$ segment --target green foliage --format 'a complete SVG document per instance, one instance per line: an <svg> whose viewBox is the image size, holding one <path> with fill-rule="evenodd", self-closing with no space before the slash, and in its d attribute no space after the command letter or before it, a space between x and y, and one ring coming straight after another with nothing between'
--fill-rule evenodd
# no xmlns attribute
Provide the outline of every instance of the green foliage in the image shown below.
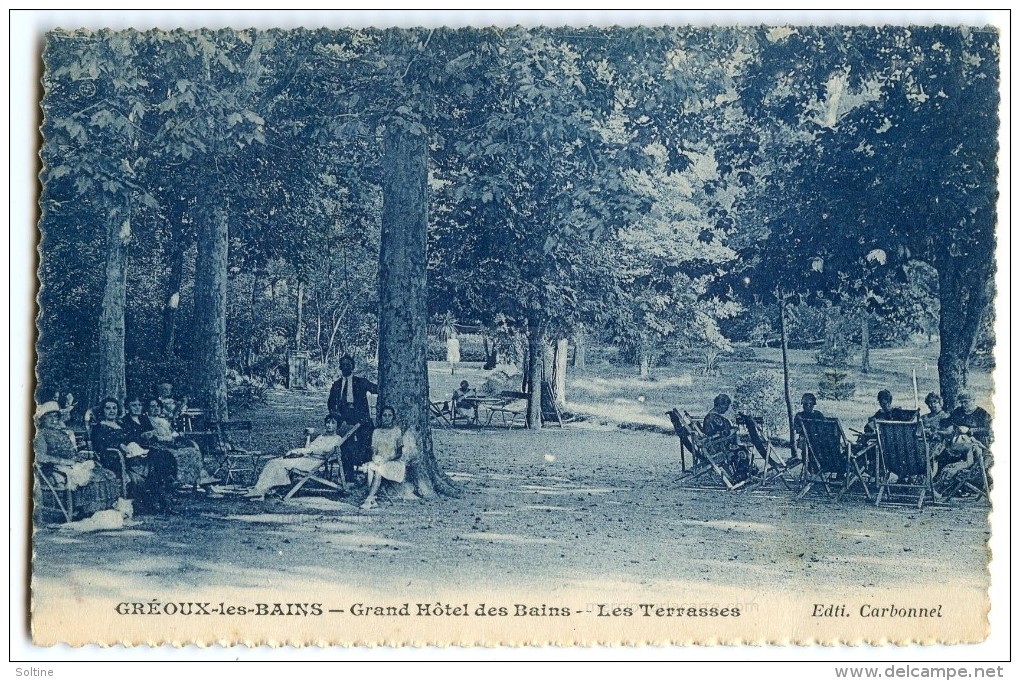
<svg viewBox="0 0 1020 681"><path fill-rule="evenodd" d="M977 293L993 273L998 42L992 32L955 28L803 27L786 33L759 28L515 29L434 30L55 32L46 37L40 315L40 391L55 383L86 394L96 347L109 214L127 209L131 217L127 349L134 383L162 371L186 375L194 358L191 327L195 231L216 207L227 207L230 235L228 345L230 367L253 375L273 376L297 337L327 367L343 352L374 356L377 317L376 272L381 207L378 131L396 125L430 137L429 312L487 323L502 357L520 358L521 334L531 323L550 335L567 335L580 323L620 345L628 357L694 356L708 365L736 339L765 346L778 336L774 294L798 290L804 296L791 321L792 345L859 339L861 315L870 315L876 345L937 328L940 314L953 335L968 334L984 304L979 296L946 299L939 277L954 273ZM300 330L295 292L299 281L306 291Z"/></svg>
<svg viewBox="0 0 1020 681"><path fill-rule="evenodd" d="M821 371L818 386L818 397L822 399L839 400L844 400L852 398L856 390L856 384L851 380L849 371L837 368L826 368Z"/></svg>
<svg viewBox="0 0 1020 681"><path fill-rule="evenodd" d="M855 354L852 347L847 342L838 342L832 345L828 345L815 353L815 357L817 364L823 367L840 368L840 369L849 367L854 363Z"/></svg>
<svg viewBox="0 0 1020 681"><path fill-rule="evenodd" d="M784 422L786 412L783 394L783 380L782 373L774 370L758 369L741 376L738 380L734 395L735 410L763 419L768 432L775 433L780 431Z"/></svg>
<svg viewBox="0 0 1020 681"><path fill-rule="evenodd" d="M267 404L270 387L269 382L262 378L242 375L232 372L228 372L227 390L231 408L250 409L255 406Z"/></svg>

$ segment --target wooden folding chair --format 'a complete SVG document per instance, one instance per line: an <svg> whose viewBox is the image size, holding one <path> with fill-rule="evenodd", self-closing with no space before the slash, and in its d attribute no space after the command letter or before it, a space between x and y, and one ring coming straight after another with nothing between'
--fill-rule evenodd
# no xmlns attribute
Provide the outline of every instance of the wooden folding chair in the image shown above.
<svg viewBox="0 0 1020 681"><path fill-rule="evenodd" d="M956 473L950 485L941 496L945 500L952 500L961 490L966 490L976 495L977 500L983 498L990 503L990 483L987 468L986 457L990 459L987 448L983 444L975 458L975 462L965 469Z"/></svg>
<svg viewBox="0 0 1020 681"><path fill-rule="evenodd" d="M355 424L343 437L329 456L323 459L322 463L313 470L296 474L294 484L283 498L287 501L309 483L314 483L326 488L338 491L342 497L349 493L348 483L343 468L342 453L341 449L344 443L358 431L360 424ZM310 435L306 439L306 447L309 443Z"/></svg>
<svg viewBox="0 0 1020 681"><path fill-rule="evenodd" d="M432 424L444 428L449 428L454 425L451 419L452 413L449 407L449 403L442 401L429 401L429 412Z"/></svg>
<svg viewBox="0 0 1020 681"><path fill-rule="evenodd" d="M818 483L824 487L827 496L831 496L832 488L838 486L837 501L859 484L868 500L872 498L862 462L864 457L863 453L854 453L851 444L847 438L838 419L834 418L800 419L802 434L806 442L805 457L801 479L802 487L796 498L803 498Z"/></svg>
<svg viewBox="0 0 1020 681"><path fill-rule="evenodd" d="M35 504L38 510L51 513L59 513L65 522L72 522L74 513L74 505L72 492L61 485L48 474L39 463L33 463L35 474Z"/></svg>
<svg viewBox="0 0 1020 681"><path fill-rule="evenodd" d="M878 506L885 496L887 502L895 495L902 492L916 491L918 495L916 502L918 510L922 507L926 497L930 496L932 501L936 500L929 452L923 428L918 420L909 422L874 420L878 448L877 471L877 481L878 489L875 502Z"/></svg>
<svg viewBox="0 0 1020 681"><path fill-rule="evenodd" d="M249 449L253 430L252 421L209 421L207 427L215 434L214 450L213 454L217 459L217 466L212 475L223 480L223 484L230 485L236 481L241 484L251 484L257 472L262 451ZM237 443L243 439L243 446Z"/></svg>
<svg viewBox="0 0 1020 681"><path fill-rule="evenodd" d="M735 481L730 470L729 458L735 453L728 437L706 437L688 413L681 414L677 408L667 412L676 433L681 442L681 474L674 480L684 486L694 486L689 484L707 474L714 473L728 491L734 491L743 487L750 482L751 478L739 481ZM691 450L693 463L690 469L686 468L684 453Z"/></svg>
<svg viewBox="0 0 1020 681"><path fill-rule="evenodd" d="M554 422L558 424L560 428L563 428L563 418L558 406L556 403L556 399L549 382L545 381L541 381L541 416L543 423L550 422Z"/></svg>
<svg viewBox="0 0 1020 681"><path fill-rule="evenodd" d="M757 485L766 486L778 479L787 489L791 489L787 473L791 470L786 461L781 458L764 432L761 420L747 414L741 413L737 415L737 423L744 428L748 442L751 446L752 457L755 453L762 462L762 471L756 474L758 478Z"/></svg>

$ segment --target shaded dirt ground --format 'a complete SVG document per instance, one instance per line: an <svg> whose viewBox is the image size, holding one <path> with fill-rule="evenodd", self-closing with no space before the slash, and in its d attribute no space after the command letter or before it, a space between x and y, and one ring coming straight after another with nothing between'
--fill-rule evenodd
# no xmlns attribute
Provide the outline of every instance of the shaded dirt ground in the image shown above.
<svg viewBox="0 0 1020 681"><path fill-rule="evenodd" d="M985 592L988 530L985 505L959 503L951 508L879 508L855 500L839 503L823 498L796 499L781 487L742 493L678 488L671 482L677 473L675 441L662 435L577 428L539 432L436 432L437 455L464 490L463 499L384 503L369 513L336 499L314 496L261 503L230 497L209 499L195 493L181 496L181 516L141 518L138 527L83 536L45 527L35 534L35 574L40 595L64 588L68 579L93 596L132 601L199 589L218 593L237 588L282 588L308 581L355 589L364 585L389 594L428 593L431 584L497 594L509 588L547 592L595 585L608 592L665 583L696 589L699 585L767 593L836 594L915 587L931 580L943 587Z"/></svg>
<svg viewBox="0 0 1020 681"><path fill-rule="evenodd" d="M498 429L435 429L433 434L438 460L463 489L463 498L383 502L373 511L358 510L363 490L345 499L324 493L256 503L228 493L217 499L196 493L180 494L178 515L139 517L140 525L85 535L50 526L38 528L33 539L35 608L49 624L67 616L68 604L97 600L105 617L116 602L188 598L289 601L308 597L344 609L373 598L385 605L470 595L477 601L514 603L527 593L559 598L576 610L651 595L661 602L798 603L798 617L815 602L847 602L854 609L874 595L881 603L907 593L944 600L966 593L972 626L982 626L987 585L988 506L963 500L939 508L877 507L858 498L836 502L820 494L799 500L779 483L748 492L679 488L679 440L660 432L624 430L595 416L586 422L534 432ZM256 418L255 444L266 453L296 445L303 427L318 425L325 392L271 393L269 403L244 416ZM973 640L981 635L960 636L952 622L938 621L950 633L929 633L938 640ZM634 640L679 641L674 630L648 631ZM137 640L157 641L167 633L154 624L153 632ZM783 614L763 609L761 627ZM617 640L620 635L611 631L584 640ZM494 640L471 634L449 640ZM641 405L653 420L659 407ZM539 622L535 637L550 636ZM360 632L354 640L380 640ZM309 634L294 633L295 640L309 640ZM436 383L460 380L447 374Z"/></svg>

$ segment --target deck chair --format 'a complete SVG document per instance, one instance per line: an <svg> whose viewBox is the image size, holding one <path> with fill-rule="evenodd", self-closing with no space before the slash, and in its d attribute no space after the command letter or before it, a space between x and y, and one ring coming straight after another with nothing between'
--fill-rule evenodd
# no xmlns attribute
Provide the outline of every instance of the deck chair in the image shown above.
<svg viewBox="0 0 1020 681"><path fill-rule="evenodd" d="M252 421L209 421L207 427L214 433L213 454L217 459L217 466L212 475L223 480L223 484L229 485L235 482L242 484L251 484L257 472L262 451L250 449L253 426Z"/></svg>
<svg viewBox="0 0 1020 681"><path fill-rule="evenodd" d="M355 424L343 437L330 455L326 457L316 469L296 474L294 483L283 499L289 500L309 483L337 491L343 496L349 493L349 489L343 467L341 446L360 429L360 424ZM311 433L306 431L305 447L310 443Z"/></svg>
<svg viewBox="0 0 1020 681"><path fill-rule="evenodd" d="M32 463L35 472L34 491L34 499L36 508L45 518L45 514L57 514L62 517L64 522L72 522L74 515L74 504L71 490L61 487L61 483L52 476L47 473L39 463Z"/></svg>
<svg viewBox="0 0 1020 681"><path fill-rule="evenodd" d="M831 496L833 487L840 487L836 497L837 501L857 485L861 486L867 499L872 500L871 491L868 486L863 463L864 453L855 454L837 417L820 419L804 419L800 421L802 433L806 443L805 458L801 480L802 487L797 496L798 499L805 497L815 484L821 484L824 488L827 496Z"/></svg>
<svg viewBox="0 0 1020 681"><path fill-rule="evenodd" d="M791 467L778 454L763 430L761 420L747 414L739 413L737 417L737 423L744 428L752 456L756 455L762 461L762 469L758 476L758 485L765 486L778 479L789 490L791 482L788 478L788 473Z"/></svg>
<svg viewBox="0 0 1020 681"><path fill-rule="evenodd" d="M912 491L917 493L916 505L920 510L929 494L932 501L936 499L932 478L931 462L927 443L922 426L918 420L907 422L874 420L878 446L877 471L877 481L878 489L875 501L876 505L902 492L908 494Z"/></svg>
<svg viewBox="0 0 1020 681"><path fill-rule="evenodd" d="M685 411L682 415L678 409L674 409L667 413L672 423L676 434L681 442L681 474L674 480L684 487L706 475L714 473L728 491L734 491L743 487L750 482L751 477L738 482L734 480L729 461L734 452L728 438L706 437L693 419ZM689 450L692 454L693 463L690 469L685 468L684 451Z"/></svg>
<svg viewBox="0 0 1020 681"><path fill-rule="evenodd" d="M432 424L444 428L449 428L454 425L451 419L452 413L448 402L440 401L429 401L429 413Z"/></svg>
<svg viewBox="0 0 1020 681"><path fill-rule="evenodd" d="M558 424L561 429L563 426L563 417L556 403L556 399L549 382L545 381L541 381L541 416L543 423L554 422Z"/></svg>
<svg viewBox="0 0 1020 681"><path fill-rule="evenodd" d="M991 459L986 446L982 445L982 449L975 458L975 462L967 468L955 474L950 485L941 495L943 499L950 500L963 490L973 493L979 499L983 498L990 502L990 484L988 472L989 464L985 461Z"/></svg>

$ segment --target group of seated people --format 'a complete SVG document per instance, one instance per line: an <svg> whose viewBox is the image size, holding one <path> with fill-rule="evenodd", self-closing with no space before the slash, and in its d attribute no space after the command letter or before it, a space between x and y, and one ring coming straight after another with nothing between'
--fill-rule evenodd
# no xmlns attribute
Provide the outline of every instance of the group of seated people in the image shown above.
<svg viewBox="0 0 1020 681"><path fill-rule="evenodd" d="M883 389L876 396L880 407L871 417L854 446L856 450L862 451L875 444L876 421L910 422L919 421L928 450L935 491L941 493L961 487L956 484L961 477L974 476L979 456L986 470L991 466L992 461L988 450L991 440L991 418L988 412L977 405L970 393L965 392L958 395L959 405L951 413L944 411L941 395L930 391L924 400L929 412L920 416L918 410L906 409L893 406L893 397L890 391Z"/></svg>
<svg viewBox="0 0 1020 681"><path fill-rule="evenodd" d="M980 461L986 471L992 466L992 460L989 451L992 435L990 414L976 403L972 395L966 391L958 395L959 406L950 413L944 411L941 396L931 391L924 400L930 412L920 418L928 443L933 469L936 491L952 487L958 479L973 476L974 464Z"/></svg>
<svg viewBox="0 0 1020 681"><path fill-rule="evenodd" d="M958 396L959 406L950 413L943 409L941 396L931 391L924 400L930 412L919 416L917 411L893 407L893 396L889 390L881 390L878 394L879 409L870 417L854 448L862 452L875 442L875 421L913 421L918 418L927 442L935 489L939 491L959 487L956 483L960 476L972 476L979 456L986 470L992 465L988 449L991 439L991 418L988 412L976 404L971 394L964 392ZM754 474L756 463L747 447L739 446L737 425L730 415L732 400L727 394L720 394L714 400L713 406L702 421L702 432L706 437L727 440L731 443L733 452L729 462L731 470L738 481ZM802 409L794 415L794 424L796 447L800 455L786 460L785 465L791 469L806 458L807 443L804 434L804 421L825 419L824 415L816 407L818 398L811 392L802 394Z"/></svg>
<svg viewBox="0 0 1020 681"><path fill-rule="evenodd" d="M354 436L363 426L348 414L328 413L324 420L324 432L305 446L289 450L284 456L266 462L256 482L245 496L251 499L262 500L276 488L288 486L293 483L292 474L314 472L335 455L349 480L355 471L365 474L368 492L360 508L369 509L377 506L377 495L384 480L401 483L405 481L407 465L413 461L418 448L412 432L400 428L394 408L385 405L379 411L378 426L371 429L369 458L364 457Z"/></svg>
<svg viewBox="0 0 1020 681"><path fill-rule="evenodd" d="M85 449L79 448L76 436L65 424L66 414L55 401L43 403L36 411L37 430L34 445L36 462L58 487L75 492L76 508L81 514L109 508L124 491L134 501L136 513L173 513L175 492L182 487L201 489L217 482L204 469L201 451L196 444L175 430L175 425L187 403L171 398L169 384L162 384L146 403L138 396L128 399L125 413L116 397L104 398L99 406L86 412L85 421L87 442ZM112 489L107 481L117 481Z"/></svg>

